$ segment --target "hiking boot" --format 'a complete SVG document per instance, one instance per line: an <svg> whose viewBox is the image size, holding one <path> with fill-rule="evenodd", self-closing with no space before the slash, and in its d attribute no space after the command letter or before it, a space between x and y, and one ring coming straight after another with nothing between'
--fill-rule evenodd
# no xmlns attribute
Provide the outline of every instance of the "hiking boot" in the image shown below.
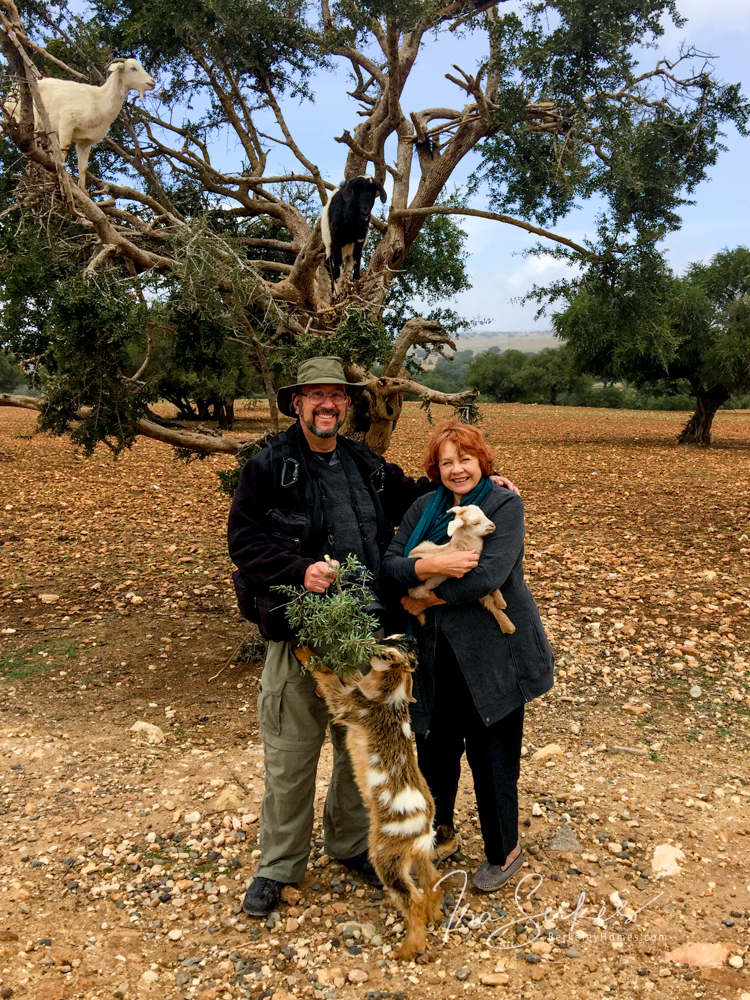
<svg viewBox="0 0 750 1000"><path fill-rule="evenodd" d="M340 864L349 869L355 872L368 883L378 888L382 888L382 883L369 858L369 852L365 851L349 859L337 859Z"/></svg>
<svg viewBox="0 0 750 1000"><path fill-rule="evenodd" d="M263 917L268 916L279 905L282 890L286 884L266 877L255 877L247 890L243 902L243 911L250 916Z"/></svg>

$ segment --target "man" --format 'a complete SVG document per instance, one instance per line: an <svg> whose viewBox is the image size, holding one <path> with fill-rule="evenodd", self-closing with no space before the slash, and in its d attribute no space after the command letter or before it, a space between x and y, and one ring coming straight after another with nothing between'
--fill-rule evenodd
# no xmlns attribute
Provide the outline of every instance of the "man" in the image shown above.
<svg viewBox="0 0 750 1000"><path fill-rule="evenodd" d="M243 908L251 916L266 916L277 906L284 885L300 882L306 870L314 818L315 778L320 751L329 721L325 703L316 696L312 676L302 673L293 653L294 637L284 618L283 599L270 588L280 584L302 585L314 593L324 593L336 578L324 555L339 561L354 553L376 579L373 610L384 618L386 609L376 590L381 556L403 514L418 497L436 486L424 477L416 482L364 445L338 435L348 408L367 383L348 383L339 358L320 357L300 365L297 383L278 390L278 408L286 416L297 416L297 422L276 437L244 466L229 516L228 535L230 556L239 570L233 575L242 614L256 622L269 642L258 699L259 728L265 751L265 789L260 818L261 859L254 880L246 892ZM367 855L368 816L350 769L343 727L332 724L333 768L323 816L325 852L372 884L380 884Z"/></svg>

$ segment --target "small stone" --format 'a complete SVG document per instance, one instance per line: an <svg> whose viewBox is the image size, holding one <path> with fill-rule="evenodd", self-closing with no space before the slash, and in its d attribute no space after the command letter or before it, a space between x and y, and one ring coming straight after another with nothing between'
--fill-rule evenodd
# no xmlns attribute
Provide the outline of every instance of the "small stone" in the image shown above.
<svg viewBox="0 0 750 1000"><path fill-rule="evenodd" d="M455 970L455 977L457 980L462 982L468 980L471 974L470 970L465 968L460 968Z"/></svg>
<svg viewBox="0 0 750 1000"><path fill-rule="evenodd" d="M369 981L369 975L364 969L354 969L349 972L347 978L349 982L356 983L363 983Z"/></svg>
<svg viewBox="0 0 750 1000"><path fill-rule="evenodd" d="M480 976L480 981L482 985L491 986L506 985L509 981L510 976L506 973L488 973Z"/></svg>
<svg viewBox="0 0 750 1000"><path fill-rule="evenodd" d="M0 990L0 997L3 1000L9 1000L13 995L13 991L11 987L7 986L3 986Z"/></svg>
<svg viewBox="0 0 750 1000"><path fill-rule="evenodd" d="M526 962L530 964L535 964L541 962L541 956L535 953L528 952L525 956Z"/></svg>
<svg viewBox="0 0 750 1000"><path fill-rule="evenodd" d="M186 812L184 815L184 821L189 824L193 825L199 822L201 817L200 812L196 811Z"/></svg>
<svg viewBox="0 0 750 1000"><path fill-rule="evenodd" d="M158 972L151 970L147 970L142 974L141 979L146 983L151 983L155 982L158 978Z"/></svg>
<svg viewBox="0 0 750 1000"><path fill-rule="evenodd" d="M59 595L52 593L40 593L38 596L40 601L45 604L52 604L56 603L59 599Z"/></svg>
<svg viewBox="0 0 750 1000"><path fill-rule="evenodd" d="M113 996L121 1000L121 998L125 997L128 991L129 985L127 981L125 981L118 986L113 992Z"/></svg>
<svg viewBox="0 0 750 1000"><path fill-rule="evenodd" d="M735 926L735 921L731 918L726 918L722 920L722 924L728 927L732 927Z"/></svg>
<svg viewBox="0 0 750 1000"><path fill-rule="evenodd" d="M192 980L192 974L187 968L180 968L175 973L175 984L178 986L185 986Z"/></svg>
<svg viewBox="0 0 750 1000"><path fill-rule="evenodd" d="M610 841L607 843L607 847L610 852L615 855L619 855L622 853L622 849L621 844L614 841Z"/></svg>
<svg viewBox="0 0 750 1000"><path fill-rule="evenodd" d="M743 958L738 955L733 955L728 959L728 963L732 968L737 969L741 969L744 964Z"/></svg>
<svg viewBox="0 0 750 1000"><path fill-rule="evenodd" d="M537 762L545 759L551 756L563 754L564 751L560 745L556 743L551 743L535 751L530 758L532 762Z"/></svg>
<svg viewBox="0 0 750 1000"><path fill-rule="evenodd" d="M167 936L170 940L175 942L180 940L183 936L183 932L179 929L174 929L169 931Z"/></svg>
<svg viewBox="0 0 750 1000"><path fill-rule="evenodd" d="M160 743L164 742L166 738L164 733L159 726L140 720L130 727L130 732L142 732L146 735L148 743Z"/></svg>
<svg viewBox="0 0 750 1000"><path fill-rule="evenodd" d="M283 901L289 905L296 905L301 900L302 895L298 889L290 885L286 885L281 892L281 897Z"/></svg>
<svg viewBox="0 0 750 1000"><path fill-rule="evenodd" d="M636 888L642 891L647 888L647 882L643 878L639 878L635 883Z"/></svg>
<svg viewBox="0 0 750 1000"><path fill-rule="evenodd" d="M242 803L242 796L239 790L230 784L221 789L221 791L216 795L212 801L212 808L216 810L234 810Z"/></svg>
<svg viewBox="0 0 750 1000"><path fill-rule="evenodd" d="M567 949L565 953L568 958L574 959L579 957L579 953L576 949L571 947L572 948Z"/></svg>
<svg viewBox="0 0 750 1000"><path fill-rule="evenodd" d="M700 698L702 694L702 690L699 685L694 685L690 688L689 693L692 698L696 699Z"/></svg>
<svg viewBox="0 0 750 1000"><path fill-rule="evenodd" d="M580 850L580 845L571 828L567 823L555 830L547 848L552 851L573 852Z"/></svg>

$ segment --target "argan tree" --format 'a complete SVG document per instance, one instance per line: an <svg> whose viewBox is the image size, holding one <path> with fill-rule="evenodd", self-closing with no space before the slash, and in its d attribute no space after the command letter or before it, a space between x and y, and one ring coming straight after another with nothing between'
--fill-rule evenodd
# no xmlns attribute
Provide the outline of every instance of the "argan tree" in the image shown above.
<svg viewBox="0 0 750 1000"><path fill-rule="evenodd" d="M0 46L6 62L7 90L15 89L18 122L5 115L6 157L17 155L12 199L3 213L3 273L16 264L16 289L25 269L34 293L13 300L12 346L41 377L42 403L3 397L1 402L43 406L43 426L60 432L70 427L89 448L99 438L122 448L140 432L198 451L236 451L241 442L163 427L152 418L148 404L159 396L153 366L159 340L197 324L241 346L266 391L275 421L274 388L301 357L316 353L340 353L352 378L369 378L369 387L346 429L384 452L407 392L429 403L471 404L472 393L444 393L421 386L406 367L411 347L454 348L445 301L466 279L456 263L456 216L477 215L525 231L609 281L635 253L653 253L657 241L679 225L679 209L716 160L724 123L745 127L748 109L736 86L719 84L707 56L684 50L647 68L638 64L668 17L680 24L673 0L531 0L510 11L501 0L338 0L183 0L90 0L84 8L39 0L0 0ZM144 105L128 103L92 159L85 192L72 182L38 96L40 73L102 83L110 57L136 55L160 86ZM391 192L386 213L373 221L374 232L366 270L334 296L324 266L319 214L336 181L370 172ZM317 164L317 150L303 149L288 124L286 111L290 101L306 101L322 136L340 144L340 177L326 178ZM444 74L456 89L453 106L415 108L405 105L406 84L420 61L422 73ZM594 197L604 206L599 232L582 246L552 228L577 204ZM442 31L472 35L476 65L438 67L430 47ZM351 119L337 122L314 99L315 79L336 71L351 99ZM456 171L468 161L473 175L460 198L454 193ZM434 312L420 318L410 306L412 294L432 303ZM237 149L230 167L224 150ZM35 133L34 106L42 122Z"/></svg>
<svg viewBox="0 0 750 1000"><path fill-rule="evenodd" d="M624 379L634 386L648 386L664 378L695 398L695 411L678 437L680 443L709 446L714 415L732 394L750 391L750 250L744 247L719 252L708 264L692 264L683 278L677 278L657 260L644 257L630 263L614 285L588 276L569 289L569 306L552 318L557 335L565 340L577 369L616 379Z"/></svg>

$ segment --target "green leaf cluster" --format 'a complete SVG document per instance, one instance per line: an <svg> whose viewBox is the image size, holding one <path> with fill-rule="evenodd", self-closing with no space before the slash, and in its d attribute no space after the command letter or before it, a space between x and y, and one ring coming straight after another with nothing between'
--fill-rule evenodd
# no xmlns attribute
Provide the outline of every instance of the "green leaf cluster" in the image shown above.
<svg viewBox="0 0 750 1000"><path fill-rule="evenodd" d="M384 362L390 355L392 348L392 340L384 323L379 320L374 320L364 310L348 310L344 319L330 336L302 335L295 339L280 357L275 366L280 377L295 382L299 365L310 358L322 356L339 356L345 364L357 363L368 369L375 364Z"/></svg>
<svg viewBox="0 0 750 1000"><path fill-rule="evenodd" d="M611 230L639 240L657 240L680 225L679 210L715 162L721 147L722 128L729 121L747 135L750 107L737 86L718 82L704 54L693 51L670 64L662 62L660 73L645 77L637 55L663 35L663 21L669 18L681 25L673 0L546 0L523 4L522 15L507 12L487 21L493 44L491 68L500 78L499 96L493 118L493 134L480 145L483 161L473 177L474 189L484 184L490 193L492 209L548 225L570 212L574 205L599 195L605 199Z"/></svg>
<svg viewBox="0 0 750 1000"><path fill-rule="evenodd" d="M328 667L341 677L346 677L367 668L379 645L372 635L380 627L378 621L367 610L373 598L368 585L372 577L355 556L351 555L342 562L334 585L325 594L315 594L301 587L279 586L272 588L290 599L286 607L286 618L298 637L298 644L310 647L315 655L307 668L313 670L320 666Z"/></svg>

